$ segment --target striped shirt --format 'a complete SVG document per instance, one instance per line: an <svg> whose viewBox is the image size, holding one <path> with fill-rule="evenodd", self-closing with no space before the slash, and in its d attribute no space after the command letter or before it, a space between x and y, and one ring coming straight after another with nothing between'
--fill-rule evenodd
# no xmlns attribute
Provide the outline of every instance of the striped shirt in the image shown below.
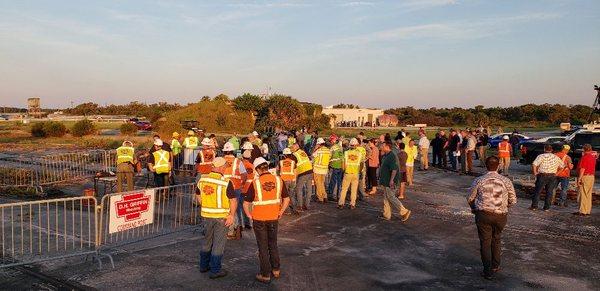
<svg viewBox="0 0 600 291"><path fill-rule="evenodd" d="M506 177L501 175L494 171L490 171L484 175L479 177L474 180L471 187L470 194L467 199L474 210L483 211L500 214L506 214L510 205L516 204L517 199L514 187L511 181Z"/></svg>
<svg viewBox="0 0 600 291"><path fill-rule="evenodd" d="M538 168L538 173L547 174L556 174L560 167L561 169L564 165L563 161L554 154L552 153L546 153L538 155L531 165Z"/></svg>

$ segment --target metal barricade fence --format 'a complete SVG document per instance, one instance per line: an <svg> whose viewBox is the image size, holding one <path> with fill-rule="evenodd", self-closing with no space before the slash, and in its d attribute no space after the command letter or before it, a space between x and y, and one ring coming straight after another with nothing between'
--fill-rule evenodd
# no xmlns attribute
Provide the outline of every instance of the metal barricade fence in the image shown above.
<svg viewBox="0 0 600 291"><path fill-rule="evenodd" d="M115 172L116 158L116 150L95 150L61 154L53 154L40 156L4 155L0 159L4 163L0 167L0 187L32 187L40 191L42 186L46 186L58 183L67 182L93 177L97 172Z"/></svg>
<svg viewBox="0 0 600 291"><path fill-rule="evenodd" d="M77 197L75 198L67 198L15 203L0 204L0 228L1 250L0 268L26 264L49 260L96 253L97 224L96 199L92 197Z"/></svg>
<svg viewBox="0 0 600 291"><path fill-rule="evenodd" d="M196 187L195 182L186 184L135 191L116 193L104 196L99 211L99 230L98 235L99 251L105 251L113 248L132 243L198 226L200 223L200 209L196 199L195 191ZM111 220L117 217L111 217L111 207L116 207L112 203L117 200L112 198L119 198L125 195L139 193L150 189L154 194L154 211L152 223L111 233L110 226ZM114 215L117 210L113 210Z"/></svg>

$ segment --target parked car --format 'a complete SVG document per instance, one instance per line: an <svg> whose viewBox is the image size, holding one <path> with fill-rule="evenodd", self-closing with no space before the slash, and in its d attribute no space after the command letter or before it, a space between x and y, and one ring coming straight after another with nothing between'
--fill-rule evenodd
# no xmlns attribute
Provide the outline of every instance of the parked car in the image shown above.
<svg viewBox="0 0 600 291"><path fill-rule="evenodd" d="M520 145L520 151L521 155L520 159L520 163L525 164L531 164L535 159L538 155L544 153L544 148L546 144L551 144L556 152L561 149L563 144L565 144L566 136L551 136L543 138L534 140L527 140L523 141Z"/></svg>
<svg viewBox="0 0 600 291"><path fill-rule="evenodd" d="M497 148L499 143L502 141L504 135L508 135L509 137L513 134L511 133L500 133L502 134L497 134L490 137L489 144L490 144L490 148ZM532 138L524 135L518 133L516 134L519 139L519 144L520 144L525 141L532 140Z"/></svg>
<svg viewBox="0 0 600 291"><path fill-rule="evenodd" d="M566 142L568 144L571 146L571 150L570 155L572 158L574 164L576 165L581 158L583 150L582 149L584 144L591 144L593 151L600 151L600 125L588 125L567 137ZM597 163L597 168L600 167L599 163Z"/></svg>
<svg viewBox="0 0 600 291"><path fill-rule="evenodd" d="M0 115L0 120L4 120L5 121L9 120L9 116L7 115Z"/></svg>
<svg viewBox="0 0 600 291"><path fill-rule="evenodd" d="M138 121L133 123L138 127L138 130L148 131L152 129L152 126L150 122L144 121Z"/></svg>

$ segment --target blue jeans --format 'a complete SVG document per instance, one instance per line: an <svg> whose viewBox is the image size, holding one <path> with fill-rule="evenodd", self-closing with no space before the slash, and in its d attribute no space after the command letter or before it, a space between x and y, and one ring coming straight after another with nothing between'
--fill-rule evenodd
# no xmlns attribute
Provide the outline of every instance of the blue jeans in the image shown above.
<svg viewBox="0 0 600 291"><path fill-rule="evenodd" d="M566 204L567 200L567 193L569 186L569 177L557 177L557 184L560 184L561 187L560 198L558 202L559 206L560 205Z"/></svg>
<svg viewBox="0 0 600 291"><path fill-rule="evenodd" d="M328 188L328 198L337 201L339 197L341 190L343 175L343 170L341 169L331 168L330 171L331 174L329 183Z"/></svg>
<svg viewBox="0 0 600 291"><path fill-rule="evenodd" d="M541 193L544 188L546 193L544 207L545 210L550 208L552 195L556 186L556 175L552 174L538 174L536 179L535 186L535 191L532 199L532 203L531 208L538 208L538 204Z"/></svg>
<svg viewBox="0 0 600 291"><path fill-rule="evenodd" d="M451 166L453 170L457 170L457 168L458 156L452 151L449 156L450 160Z"/></svg>
<svg viewBox="0 0 600 291"><path fill-rule="evenodd" d="M224 219L218 218L203 218L203 224L205 232L204 238L202 242L200 254L199 266L201 270L208 270L213 274L219 273L221 269L221 262L225 246L227 229L225 225Z"/></svg>
<svg viewBox="0 0 600 291"><path fill-rule="evenodd" d="M234 190L235 193L238 201L238 206L236 210L236 214L235 221L233 225L234 229L235 227L244 226L250 226L250 222L248 218L243 210L243 206L244 198L241 192L241 189Z"/></svg>

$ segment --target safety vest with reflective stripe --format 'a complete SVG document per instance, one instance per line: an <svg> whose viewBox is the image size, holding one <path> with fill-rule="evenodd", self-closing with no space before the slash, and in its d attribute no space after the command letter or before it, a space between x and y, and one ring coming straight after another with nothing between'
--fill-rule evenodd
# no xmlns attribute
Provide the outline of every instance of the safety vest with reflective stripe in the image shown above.
<svg viewBox="0 0 600 291"><path fill-rule="evenodd" d="M314 172L317 174L327 174L330 160L331 158L331 154L330 150L326 147L322 145L314 154L314 158L313 162Z"/></svg>
<svg viewBox="0 0 600 291"><path fill-rule="evenodd" d="M198 153L199 158L200 156L200 161L197 166L197 172L201 173L202 174L207 174L211 172L212 170L212 162L216 156L215 152L211 149L204 149Z"/></svg>
<svg viewBox="0 0 600 291"><path fill-rule="evenodd" d="M312 165L308 156L303 150L300 149L293 153L297 160L297 167L296 169L297 175L307 172L311 170L312 170Z"/></svg>
<svg viewBox="0 0 600 291"><path fill-rule="evenodd" d="M503 141L499 143L498 148L498 157L503 158L511 157L510 156L510 150L511 146L509 142L505 141Z"/></svg>
<svg viewBox="0 0 600 291"><path fill-rule="evenodd" d="M361 161L366 161L366 153L367 153L365 148L362 146L357 146L356 148L361 154Z"/></svg>
<svg viewBox="0 0 600 291"><path fill-rule="evenodd" d="M202 175L197 184L201 197L201 216L208 218L224 218L228 216L229 212L229 199L227 196L227 188L229 180L219 173L212 172L208 174Z"/></svg>
<svg viewBox="0 0 600 291"><path fill-rule="evenodd" d="M182 147L178 139L172 139L171 144L171 148L173 156L174 155L178 155L182 151Z"/></svg>
<svg viewBox="0 0 600 291"><path fill-rule="evenodd" d="M295 163L293 159L287 158L285 159L280 161L279 165L280 167L280 176L283 181L296 181Z"/></svg>
<svg viewBox="0 0 600 291"><path fill-rule="evenodd" d="M243 163L246 169L247 173L247 178L243 185L242 192L243 193L247 193L247 192L255 177L253 168L253 164L247 159L243 159Z"/></svg>
<svg viewBox="0 0 600 291"><path fill-rule="evenodd" d="M117 165L126 162L133 163L134 157L134 148L132 147L120 146L122 147L117 148L116 152L117 154Z"/></svg>
<svg viewBox="0 0 600 291"><path fill-rule="evenodd" d="M153 152L154 162L154 169L157 174L169 173L170 169L169 160L169 152L161 149L160 150Z"/></svg>
<svg viewBox="0 0 600 291"><path fill-rule="evenodd" d="M557 173L557 177L570 177L570 170L568 166L565 162L568 156L567 154L563 152L560 152L555 154L557 156L562 160L564 168Z"/></svg>
<svg viewBox="0 0 600 291"><path fill-rule="evenodd" d="M241 189L242 185L241 176L240 172L239 167L240 160L232 155L229 155L224 157L226 161L226 167L224 173L224 177L228 178L233 183L234 189L239 190L237 189Z"/></svg>
<svg viewBox="0 0 600 291"><path fill-rule="evenodd" d="M277 220L279 216L279 212L281 208L281 200L282 182L280 178L267 172L254 180L254 197L252 213L253 219L261 221Z"/></svg>
<svg viewBox="0 0 600 291"><path fill-rule="evenodd" d="M337 143L335 143L331 148L331 153L330 166L335 169L341 169L342 167L342 163L344 155L343 148Z"/></svg>
<svg viewBox="0 0 600 291"><path fill-rule="evenodd" d="M183 146L187 149L196 149L198 146L198 137L194 136L189 136L184 139Z"/></svg>
<svg viewBox="0 0 600 291"><path fill-rule="evenodd" d="M355 149L350 149L344 153L345 173L350 174L357 174L360 172L360 168L361 158L362 156L359 150Z"/></svg>

